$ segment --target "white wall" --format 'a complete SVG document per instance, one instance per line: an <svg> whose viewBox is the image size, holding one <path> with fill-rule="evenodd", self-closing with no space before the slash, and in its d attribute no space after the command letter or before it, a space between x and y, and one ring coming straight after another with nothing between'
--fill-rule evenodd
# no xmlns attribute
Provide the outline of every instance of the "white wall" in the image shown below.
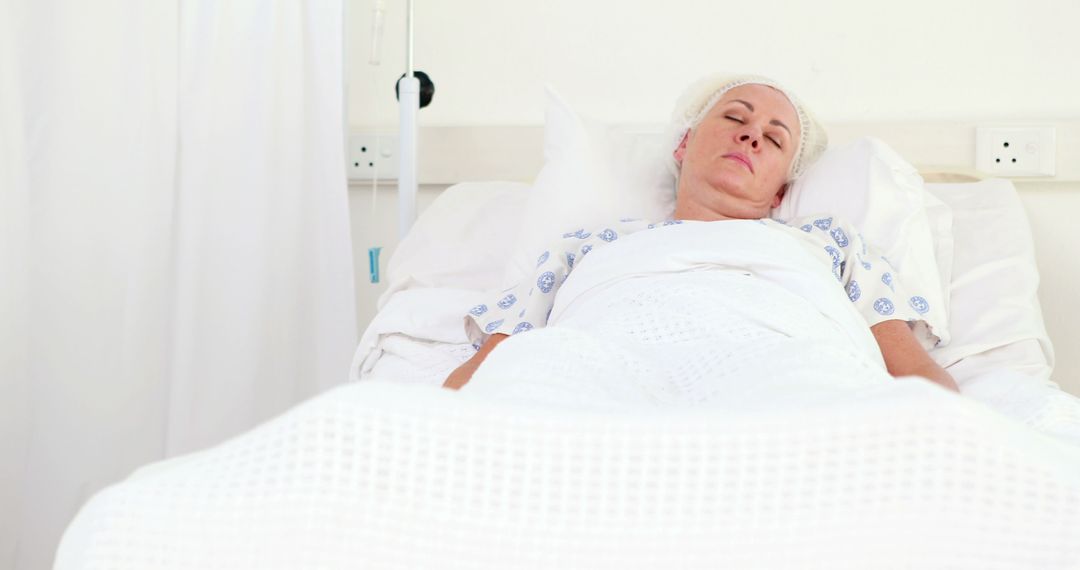
<svg viewBox="0 0 1080 570"><path fill-rule="evenodd" d="M755 72L775 77L798 93L825 124L892 121L1059 121L1080 119L1080 74L1075 73L1080 37L1073 28L1080 19L1080 3L1057 0L971 1L912 0L903 2L761 0L749 3L684 0L666 3L607 0L416 0L416 68L430 73L437 87L433 104L420 112L420 126L493 125L537 125L543 122L542 84L551 83L581 113L613 122L654 123L663 122L682 87L702 74L722 70ZM349 116L352 129L396 129L397 113L392 84L404 69L404 0L388 0L382 66L369 66L371 0L350 0ZM1046 292L1045 298L1066 299L1063 291L1080 290L1080 269L1068 260L1053 259L1053 242L1079 235L1069 223L1080 204L1080 183L1017 183L1032 220ZM351 188L358 285L358 321L363 328L374 314L373 301L383 287L368 283L367 247L382 244L384 271L395 240L395 194L391 187L380 194L380 206L373 217L366 189ZM1080 354L1056 339L1080 338L1080 322L1073 307L1043 302L1050 334L1057 344L1059 370L1080 371ZM439 188L431 187L421 192L420 209L436 196ZM1080 376L1064 380L1071 391L1080 393Z"/></svg>
<svg viewBox="0 0 1080 570"><path fill-rule="evenodd" d="M581 111L603 119L633 122L663 121L680 89L698 75L718 70L752 71L775 77L800 94L825 122L858 122L900 119L1052 119L1080 116L1080 79L1074 71L1080 48L1080 3L1061 0L907 0L903 2L766 0L724 2L713 0L640 1L628 0L415 0L416 26L415 67L431 74L437 87L434 104L421 112L421 125L534 124L542 121L541 84L551 82ZM351 57L350 121L354 126L396 124L392 95L393 83L404 70L404 0L387 0L383 66L369 67L371 0L350 1ZM378 79L380 111L375 115L373 80Z"/></svg>

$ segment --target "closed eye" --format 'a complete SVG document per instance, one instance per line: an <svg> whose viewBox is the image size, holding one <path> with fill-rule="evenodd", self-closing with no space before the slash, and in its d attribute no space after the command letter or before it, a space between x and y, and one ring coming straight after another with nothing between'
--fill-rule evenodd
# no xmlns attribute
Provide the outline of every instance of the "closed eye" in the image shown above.
<svg viewBox="0 0 1080 570"><path fill-rule="evenodd" d="M774 144L778 149L782 149L783 148L781 144L777 140L772 137L767 137L770 141L774 143Z"/></svg>

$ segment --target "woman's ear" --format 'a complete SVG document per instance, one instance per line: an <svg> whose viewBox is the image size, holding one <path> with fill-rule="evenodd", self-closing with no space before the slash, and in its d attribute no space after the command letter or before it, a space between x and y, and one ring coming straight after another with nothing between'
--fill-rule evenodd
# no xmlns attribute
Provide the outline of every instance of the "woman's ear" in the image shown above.
<svg viewBox="0 0 1080 570"><path fill-rule="evenodd" d="M681 168L683 160L685 156L687 148L687 144L690 133L689 128L682 138L681 141L672 154L677 165Z"/></svg>
<svg viewBox="0 0 1080 570"><path fill-rule="evenodd" d="M774 197L772 203L772 208L778 208L788 188L788 184L786 182L780 189Z"/></svg>

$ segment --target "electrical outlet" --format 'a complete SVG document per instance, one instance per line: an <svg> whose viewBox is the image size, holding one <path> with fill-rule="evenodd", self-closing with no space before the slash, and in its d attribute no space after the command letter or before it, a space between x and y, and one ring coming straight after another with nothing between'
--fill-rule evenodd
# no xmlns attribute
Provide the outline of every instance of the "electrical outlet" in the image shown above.
<svg viewBox="0 0 1080 570"><path fill-rule="evenodd" d="M976 169L985 173L1007 177L1055 176L1056 143L1054 127L1004 127L1000 128L976 128Z"/></svg>
<svg viewBox="0 0 1080 570"><path fill-rule="evenodd" d="M348 177L351 180L396 179L399 171L398 150L398 137L394 135L363 133L354 133L349 136Z"/></svg>

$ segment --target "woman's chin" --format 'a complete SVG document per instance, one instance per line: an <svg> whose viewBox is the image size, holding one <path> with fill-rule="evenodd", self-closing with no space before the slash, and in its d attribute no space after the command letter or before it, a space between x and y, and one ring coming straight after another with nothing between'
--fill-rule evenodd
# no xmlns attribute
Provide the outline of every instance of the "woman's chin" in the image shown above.
<svg viewBox="0 0 1080 570"><path fill-rule="evenodd" d="M715 191L735 196L741 196L745 195L746 187L754 181L749 172L735 172L723 171L713 173L707 180L707 185Z"/></svg>

